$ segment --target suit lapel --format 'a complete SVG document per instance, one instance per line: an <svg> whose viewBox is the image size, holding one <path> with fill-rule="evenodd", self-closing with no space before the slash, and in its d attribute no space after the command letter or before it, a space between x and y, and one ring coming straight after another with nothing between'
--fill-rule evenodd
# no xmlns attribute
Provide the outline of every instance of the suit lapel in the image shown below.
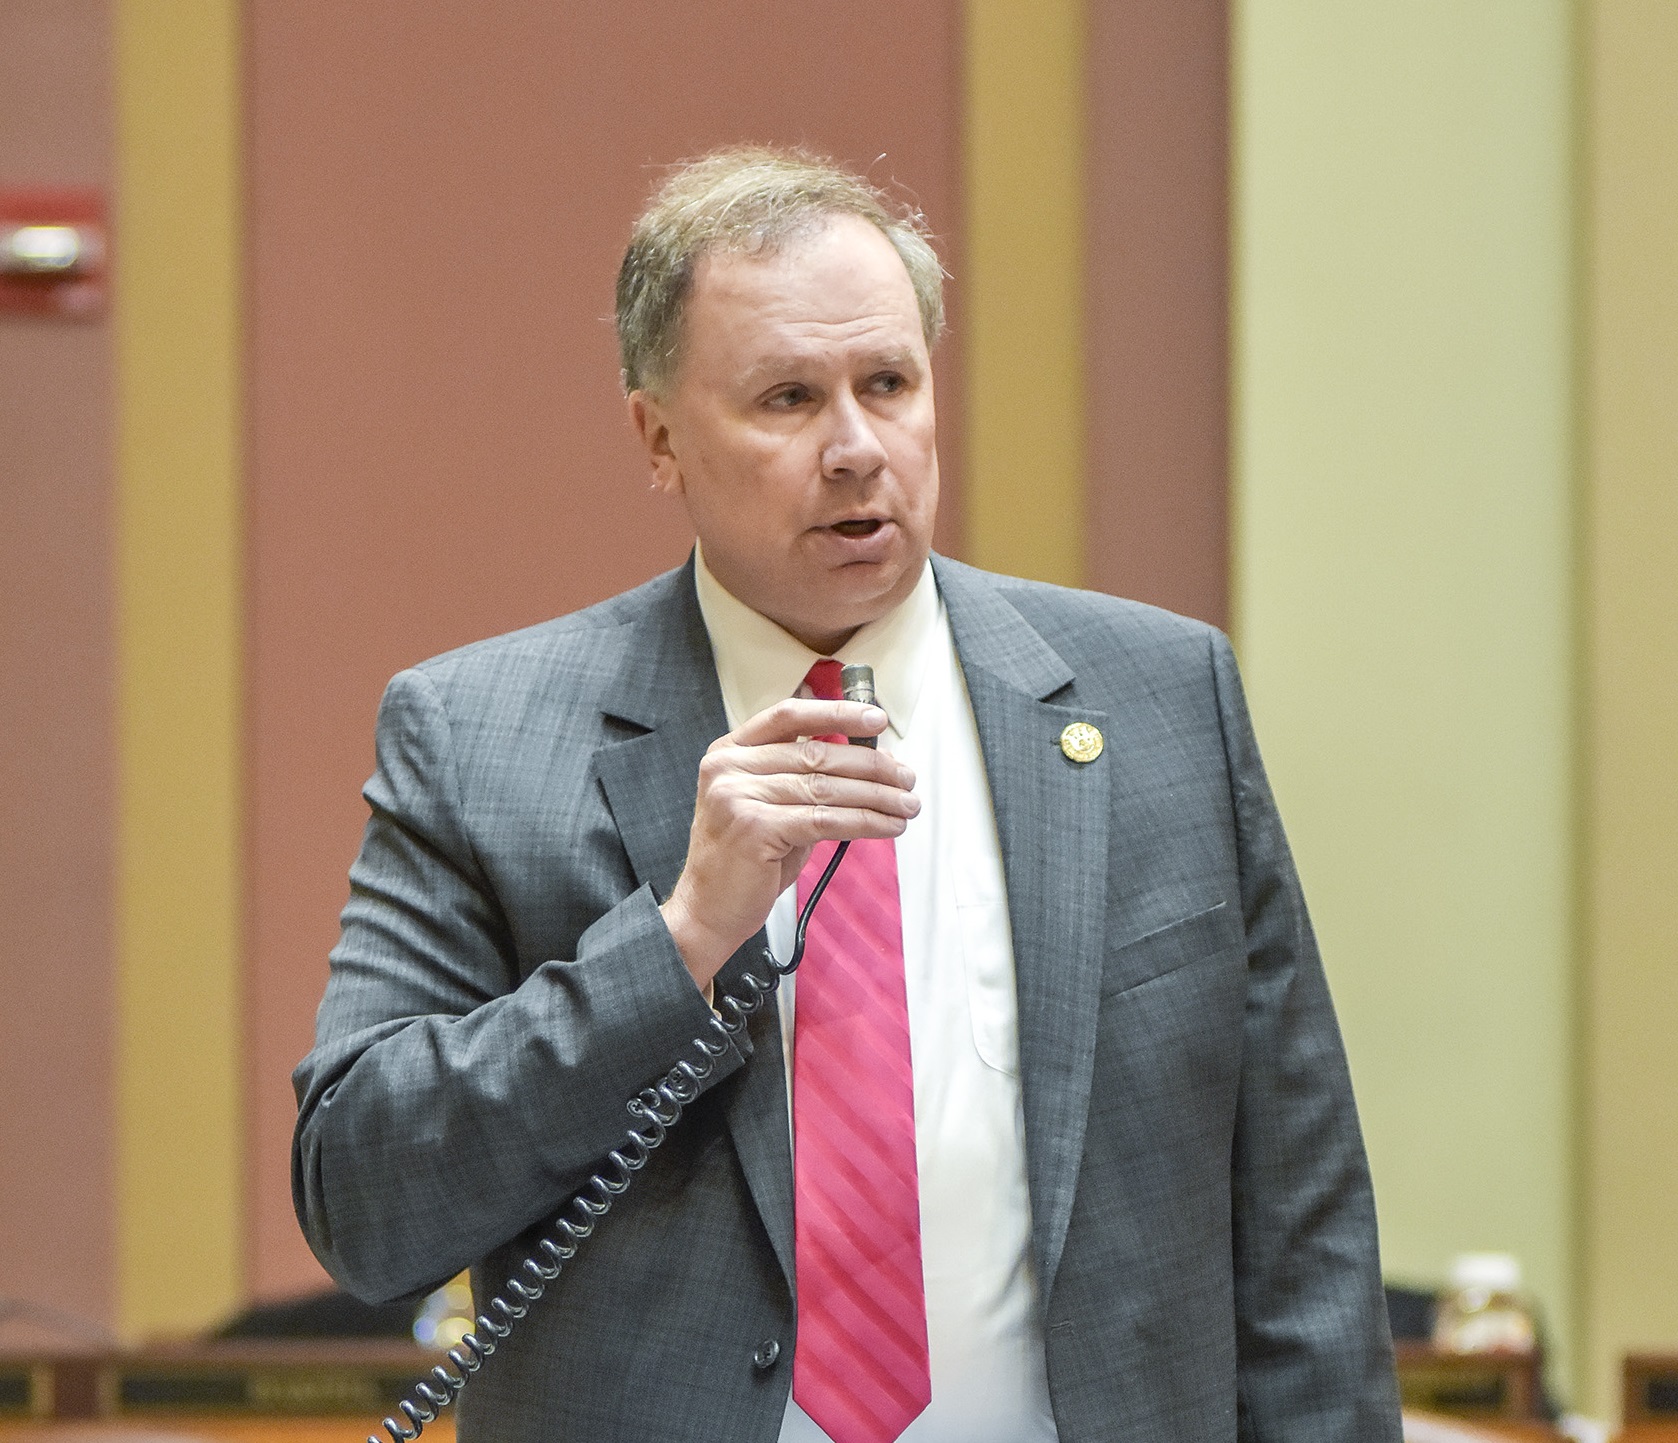
<svg viewBox="0 0 1678 1443"><path fill-rule="evenodd" d="M663 579L668 585L630 626L621 667L604 708L606 741L597 750L593 761L637 881L651 885L660 898L668 897L683 864L696 796L698 764L710 742L727 729L710 646L694 596L691 559L687 567Z"/></svg>
<svg viewBox="0 0 1678 1443"><path fill-rule="evenodd" d="M935 566L978 727L1003 856L1015 958L1025 1142L1035 1250L1042 1296L1050 1293L1066 1236L1082 1151L1091 1088L1105 923L1111 757L1080 765L1065 758L1058 741L1065 726L1081 720L1107 731L1106 713L1055 704L1047 699L1068 690L1074 673L987 579L958 564L935 557Z"/></svg>
<svg viewBox="0 0 1678 1443"><path fill-rule="evenodd" d="M1064 1244L1078 1175L1091 1087L1106 905L1111 757L1081 766L1062 755L1058 740L1066 724L1084 720L1108 731L1106 714L1051 701L1074 681L1071 669L985 577L957 563L933 559L976 718L1004 860L1016 965L1022 1090L1034 1247L1043 1297L1050 1292ZM683 865L701 756L727 726L711 652L695 596L691 559L635 623L607 717L609 739L593 759L636 878L667 897ZM727 1101L728 1124L746 1180L789 1284L794 1276L792 1171L779 1026L774 1006L765 1006L751 1021L753 1056ZM762 955L760 933L718 974L721 988Z"/></svg>
<svg viewBox="0 0 1678 1443"><path fill-rule="evenodd" d="M637 882L651 885L660 899L670 896L684 861L696 799L698 766L709 744L728 729L709 641L697 603L691 558L632 625L620 672L605 711L608 740L595 751L594 764ZM751 1192L790 1285L793 1274L792 1168L780 1033L775 1006L767 1005L753 1017L749 1031L752 1059L733 1084L726 1105L729 1128ZM718 994L727 992L746 966L758 971L765 940L761 931L718 973Z"/></svg>

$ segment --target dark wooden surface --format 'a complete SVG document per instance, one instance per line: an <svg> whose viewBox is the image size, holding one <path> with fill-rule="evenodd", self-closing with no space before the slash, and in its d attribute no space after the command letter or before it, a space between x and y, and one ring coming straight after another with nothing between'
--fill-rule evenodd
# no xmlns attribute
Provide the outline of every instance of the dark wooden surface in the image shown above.
<svg viewBox="0 0 1678 1443"><path fill-rule="evenodd" d="M1463 1355L1438 1352L1427 1343L1401 1342L1395 1348L1401 1395L1406 1409L1481 1421L1537 1421L1541 1419L1539 1361L1535 1355Z"/></svg>
<svg viewBox="0 0 1678 1443"><path fill-rule="evenodd" d="M437 1355L401 1342L270 1342L264 1341L154 1348L126 1353L0 1355L0 1441L18 1443L32 1439L62 1443L126 1440L130 1443L266 1443L356 1443L377 1431L380 1418L396 1411L397 1400L436 1363ZM425 1436L445 1443L455 1435L451 1416L426 1428Z"/></svg>

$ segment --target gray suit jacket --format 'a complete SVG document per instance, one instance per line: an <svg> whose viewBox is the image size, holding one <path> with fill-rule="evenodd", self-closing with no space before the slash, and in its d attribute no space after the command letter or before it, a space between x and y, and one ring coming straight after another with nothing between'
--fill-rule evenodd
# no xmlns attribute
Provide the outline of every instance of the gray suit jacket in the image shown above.
<svg viewBox="0 0 1678 1443"><path fill-rule="evenodd" d="M934 558L983 743L1005 863L1016 958L1026 1154L1051 1397L1063 1443L1397 1443L1399 1431L1369 1182L1339 1037L1299 888L1252 736L1228 642L1209 627L1132 603L989 575ZM472 1263L477 1291L502 1286L537 1230L626 1129L624 1101L686 1051L710 1018L656 911L682 865L701 753L727 727L689 565L599 606L432 660L395 678L382 705L368 823L312 1051L296 1072L295 1205L313 1247L337 1280L370 1299L418 1291ZM783 1414L795 1335L791 1171L778 1029L768 1008L652 1164L461 1399L462 1440L774 1440ZM1093 765L1069 762L1057 740L1072 720L1098 725L1107 747Z"/></svg>

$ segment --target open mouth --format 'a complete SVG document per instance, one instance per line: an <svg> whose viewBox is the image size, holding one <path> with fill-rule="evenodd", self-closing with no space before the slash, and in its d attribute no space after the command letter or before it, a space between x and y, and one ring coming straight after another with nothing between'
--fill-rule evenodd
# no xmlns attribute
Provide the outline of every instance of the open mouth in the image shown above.
<svg viewBox="0 0 1678 1443"><path fill-rule="evenodd" d="M853 538L869 536L875 533L884 524L879 518L845 520L834 524L831 529L844 536Z"/></svg>

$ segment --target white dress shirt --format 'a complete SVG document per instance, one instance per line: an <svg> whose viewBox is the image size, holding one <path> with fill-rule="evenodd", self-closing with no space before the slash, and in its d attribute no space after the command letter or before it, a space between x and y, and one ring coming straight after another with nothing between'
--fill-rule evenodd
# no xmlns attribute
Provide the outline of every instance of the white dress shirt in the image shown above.
<svg viewBox="0 0 1678 1443"><path fill-rule="evenodd" d="M892 721L879 746L913 768L922 809L896 843L916 1117L917 1158L932 1389L931 1406L901 1435L905 1443L1050 1443L1057 1438L1048 1400L1041 1318L1031 1257L1014 966L1001 855L977 728L930 564L910 597L888 616L863 628L837 653L838 661L872 666L878 700ZM696 568L698 599L715 657L729 728L797 691L818 654L726 592L699 556ZM789 956L796 921L794 888L777 900L766 926L777 957ZM828 1436L790 1397L780 1443L827 1443ZM779 992L780 1024L791 1092L795 976Z"/></svg>

